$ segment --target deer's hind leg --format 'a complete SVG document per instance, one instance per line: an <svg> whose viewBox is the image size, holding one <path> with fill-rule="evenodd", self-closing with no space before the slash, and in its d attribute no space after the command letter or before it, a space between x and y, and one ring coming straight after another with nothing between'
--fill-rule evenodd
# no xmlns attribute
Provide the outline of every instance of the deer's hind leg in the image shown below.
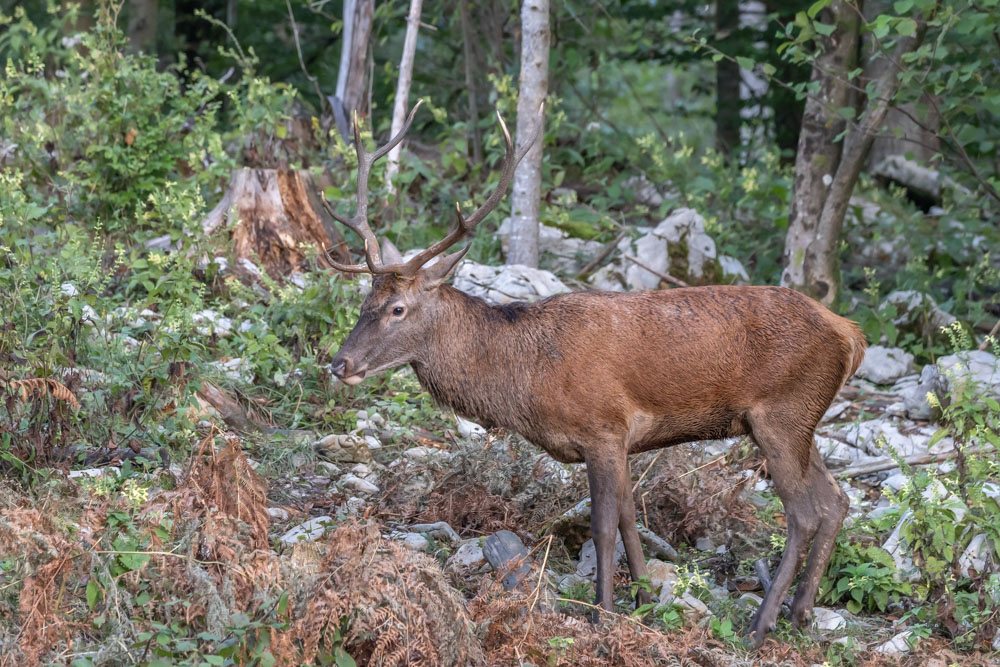
<svg viewBox="0 0 1000 667"><path fill-rule="evenodd" d="M811 501L820 518L820 525L816 532L806 565L797 587L791 610L791 620L796 627L803 628L810 623L814 604L820 581L824 573L834 547L837 534L849 509L849 499L827 470L818 452L813 446L808 474Z"/></svg>
<svg viewBox="0 0 1000 667"><path fill-rule="evenodd" d="M783 503L787 525L787 537L785 551L773 578L772 584L751 623L749 634L752 646L756 648L762 645L766 633L774 628L780 608L803 559L822 526L826 525L823 513L827 501L815 502L813 496L817 491L812 486L812 456L818 457L813 442L813 424L803 424L794 410L772 405L763 410L753 411L747 417L752 435L765 458L777 492ZM818 492L825 498L828 492L822 489ZM816 566L822 575L822 566Z"/></svg>

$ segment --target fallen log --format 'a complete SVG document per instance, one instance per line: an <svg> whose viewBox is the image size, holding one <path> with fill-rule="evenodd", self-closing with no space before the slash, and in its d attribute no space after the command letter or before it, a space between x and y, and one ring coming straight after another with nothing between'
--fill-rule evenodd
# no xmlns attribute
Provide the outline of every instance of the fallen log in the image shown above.
<svg viewBox="0 0 1000 667"><path fill-rule="evenodd" d="M216 410L228 426L238 431L245 432L257 429L249 418L246 411L241 404L225 392L210 382L203 382L201 388L196 394Z"/></svg>
<svg viewBox="0 0 1000 667"><path fill-rule="evenodd" d="M844 478L851 478L901 467L895 459L886 458L845 468L839 471L835 470L830 471L834 476ZM942 462L959 456L958 449L945 453L930 455L920 455L904 458L903 463L908 466L919 465L925 465ZM965 455L973 455L993 452L994 448L990 446L966 450Z"/></svg>

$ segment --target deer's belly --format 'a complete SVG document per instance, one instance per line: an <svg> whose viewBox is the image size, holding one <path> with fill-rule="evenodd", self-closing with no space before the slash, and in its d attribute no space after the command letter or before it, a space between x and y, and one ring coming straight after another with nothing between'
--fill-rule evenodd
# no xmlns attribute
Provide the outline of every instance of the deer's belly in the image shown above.
<svg viewBox="0 0 1000 667"><path fill-rule="evenodd" d="M544 450L554 459L562 463L581 463L585 461L585 450L586 444L578 441L568 435L560 433L530 433L531 429L525 429L530 432L519 431L528 441Z"/></svg>

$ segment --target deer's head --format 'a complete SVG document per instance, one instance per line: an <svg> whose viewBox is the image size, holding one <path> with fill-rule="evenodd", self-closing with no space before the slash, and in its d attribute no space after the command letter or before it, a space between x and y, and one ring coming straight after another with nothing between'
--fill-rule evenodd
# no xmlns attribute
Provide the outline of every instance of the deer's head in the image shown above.
<svg viewBox="0 0 1000 667"><path fill-rule="evenodd" d="M348 265L330 262L334 269L352 273L372 273L373 286L363 303L358 321L331 364L331 371L346 384L357 384L368 376L411 362L429 341L427 336L438 318L441 306L439 288L450 276L469 247L450 254L443 253L474 230L477 224L496 208L508 188L516 166L538 138L544 108L539 109L533 136L516 153L506 126L498 112L497 116L504 136L506 149L499 181L496 188L478 210L466 218L456 204L457 222L445 238L405 261L393 244L386 239L380 245L371 229L367 217L367 186L372 163L387 153L403 139L419 106L419 101L411 111L403 129L385 145L369 155L364 148L355 118L355 144L358 158L357 209L353 218L343 217L324 201L328 212L340 222L358 234L364 241L364 262Z"/></svg>

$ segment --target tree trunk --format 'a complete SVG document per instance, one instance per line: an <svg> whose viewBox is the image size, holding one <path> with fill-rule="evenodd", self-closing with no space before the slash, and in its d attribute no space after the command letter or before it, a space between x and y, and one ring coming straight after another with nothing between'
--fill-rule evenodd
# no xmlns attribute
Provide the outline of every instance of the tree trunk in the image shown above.
<svg viewBox="0 0 1000 667"><path fill-rule="evenodd" d="M844 138L842 155L829 167L821 163L829 157L821 149L832 144L839 130L833 120L841 106L832 95L826 99L832 102L818 109L813 105L835 86L846 88L847 74L854 66L854 60L848 56L844 43L850 42L856 55L858 28L857 12L840 0L831 4L837 28L832 37L842 42L833 46L829 61L826 54L816 61L813 78L822 77L821 97L807 101L796 166L795 189L785 251L786 268L781 283L801 290L829 306L835 302L839 286L838 248L844 219L853 190L873 140L882 127L899 87L899 75L903 56L919 47L927 26L922 21L913 36L899 36L889 64L876 82L873 96L866 101L863 113ZM825 190L823 180L828 177L829 190ZM827 122L821 126L814 124L820 118ZM842 58L831 57L843 50ZM806 137L808 119L810 136ZM821 69L829 74L816 74Z"/></svg>
<svg viewBox="0 0 1000 667"><path fill-rule="evenodd" d="M940 118L935 112L925 93L917 104L912 102L888 109L884 130L874 139L866 161L867 170L878 173L880 165L889 157L911 154L915 161L922 164L928 164L941 150L939 136ZM878 43L870 33L863 38L862 51L865 55L864 71L859 85L864 86L868 81L879 80L892 65L887 57L879 52ZM873 22L878 15L892 12L892 3L887 0L867 0L864 4L864 14L866 21Z"/></svg>
<svg viewBox="0 0 1000 667"><path fill-rule="evenodd" d="M237 28L238 16L238 0L226 0L226 15L225 22L234 32Z"/></svg>
<svg viewBox="0 0 1000 667"><path fill-rule="evenodd" d="M728 157L740 143L740 112L741 108L740 89L740 70L739 65L726 57L716 62L716 110L715 114L716 132L716 150ZM726 39L738 29L740 13L738 0L716 0L716 25L718 40L718 46L723 53L732 54Z"/></svg>
<svg viewBox="0 0 1000 667"><path fill-rule="evenodd" d="M517 117L517 150L522 151L524 142L531 140L536 115L547 94L549 50L549 0L523 0L521 15L522 22L521 63ZM517 167L513 178L512 223L507 263L537 267L539 256L538 246L541 181L542 146L544 142L544 126L539 131L539 139L531 148Z"/></svg>
<svg viewBox="0 0 1000 667"><path fill-rule="evenodd" d="M365 80L369 39L371 34L374 9L374 0L345 0L343 12L343 28L341 52L335 96L331 103L338 128L347 142L352 141L353 113L361 108L365 92Z"/></svg>
<svg viewBox="0 0 1000 667"><path fill-rule="evenodd" d="M412 78L415 53L422 6L422 0L411 0L397 84L390 136L394 136L401 131L408 114L408 101ZM385 177L390 193L395 194L393 182L394 177L398 174L400 156L402 148L401 144L397 144L388 154Z"/></svg>
<svg viewBox="0 0 1000 667"><path fill-rule="evenodd" d="M469 130L467 134L468 140L471 144L472 156L472 162L477 165L482 162L481 136L478 125L479 117L475 75L474 50L472 41L473 35L469 21L467 0L460 0L460 17L463 45L465 80L469 111Z"/></svg>
<svg viewBox="0 0 1000 667"><path fill-rule="evenodd" d="M837 109L847 106L851 97L846 74L853 69L857 60L859 24L856 12L842 0L835 0L825 12L824 23L835 22L836 30L822 41L823 52L817 56L813 69L812 80L819 83L819 90L807 98L798 143L795 166L795 174L784 253L785 266L781 282L829 304L836 292L833 277L826 274L822 268L828 265L825 255L836 252L836 243L831 244L830 230L822 230L819 225L828 187L839 163L842 144L834 140L845 125L836 113Z"/></svg>
<svg viewBox="0 0 1000 667"><path fill-rule="evenodd" d="M130 50L135 53L155 54L156 48L158 5L158 0L129 0L129 19L127 30Z"/></svg>
<svg viewBox="0 0 1000 667"><path fill-rule="evenodd" d="M63 0L62 5L64 13L68 12L71 5L77 5L77 12L73 21L64 24L64 33L68 35L72 35L79 32L89 32L96 24L94 13L95 11L95 5L94 0L79 0L75 2L71 0Z"/></svg>
<svg viewBox="0 0 1000 667"><path fill-rule="evenodd" d="M208 235L220 227L231 227L235 256L261 262L271 276L276 278L309 268L302 244L312 245L321 250L317 262L321 266L329 266L326 252L341 262L349 261L345 241L319 202L311 175L307 170L287 170L242 168L233 171L225 196L203 221L203 232Z"/></svg>

